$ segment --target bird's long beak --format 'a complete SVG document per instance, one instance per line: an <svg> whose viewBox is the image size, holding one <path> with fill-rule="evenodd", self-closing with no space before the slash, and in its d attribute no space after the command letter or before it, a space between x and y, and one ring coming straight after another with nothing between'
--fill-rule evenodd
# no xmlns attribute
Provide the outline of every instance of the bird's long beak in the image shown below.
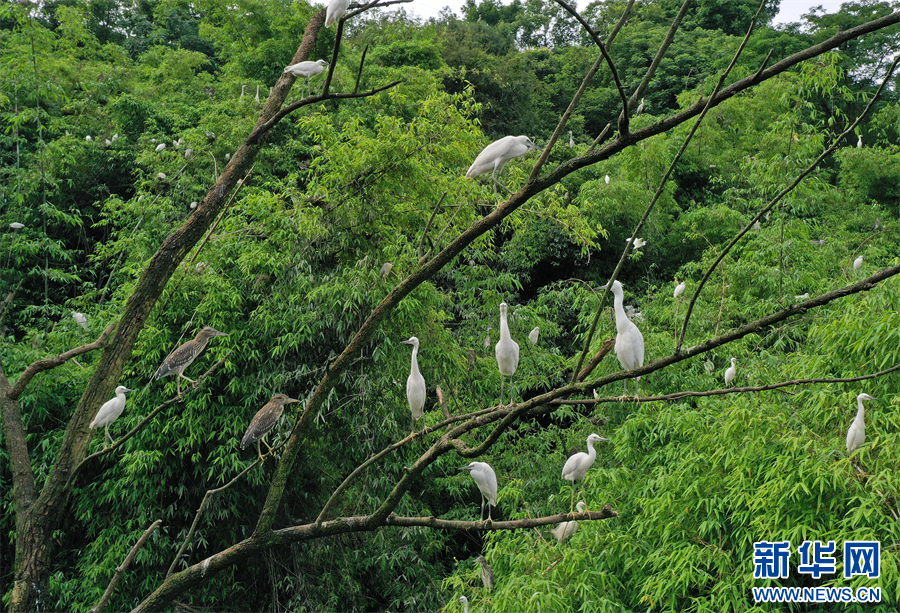
<svg viewBox="0 0 900 613"><path fill-rule="evenodd" d="M400 342L402 343L400 344L406 344L411 345L413 344L411 340L405 340Z"/></svg>
<svg viewBox="0 0 900 613"><path fill-rule="evenodd" d="M462 471L463 470L469 470L472 468L469 466L465 466L458 469L458 470Z"/></svg>
<svg viewBox="0 0 900 613"><path fill-rule="evenodd" d="M216 336L229 336L229 334L227 333L216 331Z"/></svg>
<svg viewBox="0 0 900 613"><path fill-rule="evenodd" d="M129 389L127 388L123 391L126 392L132 392L136 390L132 389Z"/></svg>
<svg viewBox="0 0 900 613"><path fill-rule="evenodd" d="M292 398L288 398L285 402L286 403L297 403L302 402L301 400Z"/></svg>
<svg viewBox="0 0 900 613"><path fill-rule="evenodd" d="M610 439L602 437L600 437L600 441L609 442L610 440Z"/></svg>

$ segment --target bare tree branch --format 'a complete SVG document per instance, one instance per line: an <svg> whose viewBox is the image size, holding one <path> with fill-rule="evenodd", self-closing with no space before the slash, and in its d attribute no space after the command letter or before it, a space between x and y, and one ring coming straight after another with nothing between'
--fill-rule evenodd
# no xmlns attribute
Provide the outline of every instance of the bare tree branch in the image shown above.
<svg viewBox="0 0 900 613"><path fill-rule="evenodd" d="M129 553L123 563L118 567L107 588L97 605L91 609L91 613L101 613L107 605L119 581L134 560L139 550L144 546L151 535L155 531L161 526L162 520L158 519L147 529Z"/></svg>

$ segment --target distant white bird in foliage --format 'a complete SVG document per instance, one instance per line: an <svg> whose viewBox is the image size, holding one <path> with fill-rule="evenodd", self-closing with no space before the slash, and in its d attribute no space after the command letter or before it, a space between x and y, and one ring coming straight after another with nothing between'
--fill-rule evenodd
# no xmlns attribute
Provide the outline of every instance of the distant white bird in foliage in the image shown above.
<svg viewBox="0 0 900 613"><path fill-rule="evenodd" d="M531 346L535 346L537 343L539 338L540 328L535 326L530 332L528 336L529 340Z"/></svg>
<svg viewBox="0 0 900 613"><path fill-rule="evenodd" d="M494 573L492 568L488 563L484 555L479 555L476 559L480 566L481 578L484 586L487 591L491 591L494 586Z"/></svg>
<svg viewBox="0 0 900 613"><path fill-rule="evenodd" d="M853 263L853 270L857 270L862 266L863 262L863 256L861 255L855 259Z"/></svg>
<svg viewBox="0 0 900 613"><path fill-rule="evenodd" d="M189 206L193 210L197 208L198 204L198 202L196 201L192 201Z"/></svg>
<svg viewBox="0 0 900 613"><path fill-rule="evenodd" d="M325 66L328 66L328 62L320 59L315 61L306 61L287 66L283 72L292 74L297 77L302 77L306 79L304 85L308 87L310 77L321 74L324 70ZM303 92L303 87L301 87L301 97Z"/></svg>
<svg viewBox="0 0 900 613"><path fill-rule="evenodd" d="M627 305L623 308L625 308L626 314L630 320L644 321L643 314L639 311L637 311L635 307L631 305Z"/></svg>
<svg viewBox="0 0 900 613"><path fill-rule="evenodd" d="M458 601L462 603L463 607L463 613L467 613L469 612L468 601L467 597L464 596L460 596L458 600Z"/></svg>
<svg viewBox="0 0 900 613"><path fill-rule="evenodd" d="M730 367L726 369L724 376L725 385L728 387L732 386L736 375L736 358L730 358L731 363Z"/></svg>
<svg viewBox="0 0 900 613"><path fill-rule="evenodd" d="M507 162L517 157L523 156L531 150L544 151L534 144L528 136L506 136L490 144L482 150L468 170L465 177L470 179L484 174L491 173L491 177L494 183L511 192L511 190L498 181L496 177L502 170Z"/></svg>
<svg viewBox="0 0 900 613"><path fill-rule="evenodd" d="M712 374L715 368L715 363L710 360L708 360L704 362L704 368L707 374Z"/></svg>
<svg viewBox="0 0 900 613"><path fill-rule="evenodd" d="M565 541L573 535L579 529L579 523L576 521L560 522L550 533L561 543ZM583 512L586 505L584 501L579 501L576 505L576 511L580 513Z"/></svg>
<svg viewBox="0 0 900 613"><path fill-rule="evenodd" d="M112 443L112 439L109 433L109 425L115 421L123 412L127 401L124 393L134 391L124 386L118 386L115 390L115 397L103 404L89 426L92 429L101 426L105 426L105 439Z"/></svg>
<svg viewBox="0 0 900 613"><path fill-rule="evenodd" d="M160 152L164 150L166 148L166 144L164 143L160 143L155 149L156 152Z"/></svg>
<svg viewBox="0 0 900 613"><path fill-rule="evenodd" d="M608 184L610 183L610 177L607 173L604 178L605 183Z"/></svg>
<svg viewBox="0 0 900 613"><path fill-rule="evenodd" d="M417 359L417 355L419 347L419 341L417 337L412 337L407 340L401 342L412 346L411 371L407 381L406 390L409 407L412 415L412 429L415 430L415 422L423 417L426 397L426 386L424 378L419 370Z"/></svg>
<svg viewBox="0 0 900 613"><path fill-rule="evenodd" d="M491 338L490 333L488 333L485 338L483 342L483 348L486 352L490 347L491 343Z"/></svg>
<svg viewBox="0 0 900 613"><path fill-rule="evenodd" d="M800 295L796 295L794 296L795 300L801 300L799 301L805 300L809 298L810 294L811 293L807 292L805 293Z"/></svg>
<svg viewBox="0 0 900 613"><path fill-rule="evenodd" d="M634 239L634 247L633 245L634 250L636 250L642 247L648 242L643 239L638 237ZM626 238L625 241L627 245L630 241L630 238Z"/></svg>
<svg viewBox="0 0 900 613"><path fill-rule="evenodd" d="M757 232L761 231L761 224L759 220L756 220L753 225L752 229Z"/></svg>
<svg viewBox="0 0 900 613"><path fill-rule="evenodd" d="M863 142L861 134L858 139L857 145L857 148L862 148L863 146Z"/></svg>
<svg viewBox="0 0 900 613"><path fill-rule="evenodd" d="M88 327L87 326L87 320L86 316L82 313L73 311L72 316L78 325L84 328Z"/></svg>
<svg viewBox="0 0 900 613"><path fill-rule="evenodd" d="M574 140L573 135L571 130L569 130L569 146L573 148L574 148L576 144Z"/></svg>
<svg viewBox="0 0 900 613"><path fill-rule="evenodd" d="M509 330L507 318L507 307L506 303L500 303L500 339L495 346L495 355L501 375L501 388L500 405L503 405L504 376L510 377L510 400L512 401L513 390L512 385L512 378L517 368L519 360L519 346L516 342L512 340Z"/></svg>
<svg viewBox="0 0 900 613"><path fill-rule="evenodd" d="M17 222L13 222L9 224L9 227L15 230L21 229L25 227L23 223Z"/></svg>
<svg viewBox="0 0 900 613"><path fill-rule="evenodd" d="M191 159L193 156L193 151L191 148L187 148L184 153L185 160L186 159Z"/></svg>
<svg viewBox="0 0 900 613"><path fill-rule="evenodd" d="M260 87L258 84L257 86L255 98L255 102L257 105L260 104L260 97L259 93Z"/></svg>
<svg viewBox="0 0 900 613"><path fill-rule="evenodd" d="M115 133L112 137L111 141L112 140L114 142L119 138L119 134L117 133Z"/></svg>
<svg viewBox="0 0 900 613"><path fill-rule="evenodd" d="M574 508L575 481L578 480L584 481L587 472L594 463L596 458L596 451L593 443L610 440L593 433L587 437L587 443L588 453L580 452L574 454L567 459L562 470L562 478L571 482L572 486L572 497L570 510Z"/></svg>
<svg viewBox="0 0 900 613"><path fill-rule="evenodd" d="M481 519L486 500L488 505L488 521L492 520L490 506L496 506L497 496L497 479L494 471L488 463L476 461L474 461L458 470L469 470L482 496L481 507L479 518Z"/></svg>
<svg viewBox="0 0 900 613"><path fill-rule="evenodd" d="M846 447L848 455L851 454L865 442L865 428L864 415L865 411L863 403L864 400L878 400L866 393L862 393L857 396L858 411L848 431L846 441Z"/></svg>
<svg viewBox="0 0 900 613"><path fill-rule="evenodd" d="M618 359L623 369L628 370L640 367L643 363L644 353L644 342L642 334L635 324L628 318L623 307L624 295L621 283L617 280L612 283L611 290L614 296L614 307L617 333L614 348ZM627 395L627 378L623 383L623 397ZM638 396L639 376L635 381L635 397Z"/></svg>
<svg viewBox="0 0 900 613"><path fill-rule="evenodd" d="M682 294L684 291L686 287L686 282L682 281L676 285L673 295L675 298L679 298Z"/></svg>
<svg viewBox="0 0 900 613"><path fill-rule="evenodd" d="M88 134L85 138L86 143L87 142L91 142L92 141L92 137L89 135Z"/></svg>
<svg viewBox="0 0 900 613"><path fill-rule="evenodd" d="M347 11L351 0L330 0L330 1L326 10L326 14L325 27L335 24Z"/></svg>
<svg viewBox="0 0 900 613"><path fill-rule="evenodd" d="M245 93L245 84L242 84L241 93L239 98L241 99L244 97Z"/></svg>
<svg viewBox="0 0 900 613"><path fill-rule="evenodd" d="M645 100L646 99L642 98L635 112L635 116L639 116L643 111L645 107Z"/></svg>

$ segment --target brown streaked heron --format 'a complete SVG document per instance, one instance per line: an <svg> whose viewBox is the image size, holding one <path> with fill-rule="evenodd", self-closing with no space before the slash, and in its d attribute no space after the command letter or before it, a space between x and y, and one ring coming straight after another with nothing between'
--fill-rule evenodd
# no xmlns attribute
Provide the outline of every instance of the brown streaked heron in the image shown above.
<svg viewBox="0 0 900 613"><path fill-rule="evenodd" d="M241 450L256 441L260 459L263 460L260 443L277 423L283 412L286 404L301 402L297 399L292 398L280 393L275 395L256 413L242 438L240 445ZM266 440L267 455L273 450Z"/></svg>
<svg viewBox="0 0 900 613"><path fill-rule="evenodd" d="M203 350L211 338L218 336L228 336L228 334L218 331L211 327L207 326L201 329L194 338L178 347L167 356L156 372L154 378L158 379L174 373L177 377L177 384L178 394L181 395L180 384L180 379L184 378L193 384L195 381L183 375L184 370L190 365Z"/></svg>
<svg viewBox="0 0 900 613"><path fill-rule="evenodd" d="M494 572L492 568L488 563L484 555L479 555L476 559L480 566L481 578L484 586L487 591L491 591L494 586Z"/></svg>

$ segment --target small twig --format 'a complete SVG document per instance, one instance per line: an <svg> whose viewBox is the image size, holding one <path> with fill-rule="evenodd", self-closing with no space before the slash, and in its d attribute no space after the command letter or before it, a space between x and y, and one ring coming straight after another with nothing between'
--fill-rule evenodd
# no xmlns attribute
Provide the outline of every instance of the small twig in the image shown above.
<svg viewBox="0 0 900 613"><path fill-rule="evenodd" d="M162 520L158 519L147 529L129 553L122 564L118 567L107 588L97 605L91 609L91 613L101 613L108 603L119 581L134 560L139 550L145 545L151 534L161 526Z"/></svg>
<svg viewBox="0 0 900 613"><path fill-rule="evenodd" d="M422 249L428 233L435 218L441 209L441 205L449 192L445 191L439 199L424 229L417 248L417 256L420 261L423 257Z"/></svg>
<svg viewBox="0 0 900 613"><path fill-rule="evenodd" d="M0 325L2 325L3 320L5 316L6 312L14 297L20 288L24 280L25 279L20 279L18 283L15 288L8 293L2 305L0 305Z"/></svg>

